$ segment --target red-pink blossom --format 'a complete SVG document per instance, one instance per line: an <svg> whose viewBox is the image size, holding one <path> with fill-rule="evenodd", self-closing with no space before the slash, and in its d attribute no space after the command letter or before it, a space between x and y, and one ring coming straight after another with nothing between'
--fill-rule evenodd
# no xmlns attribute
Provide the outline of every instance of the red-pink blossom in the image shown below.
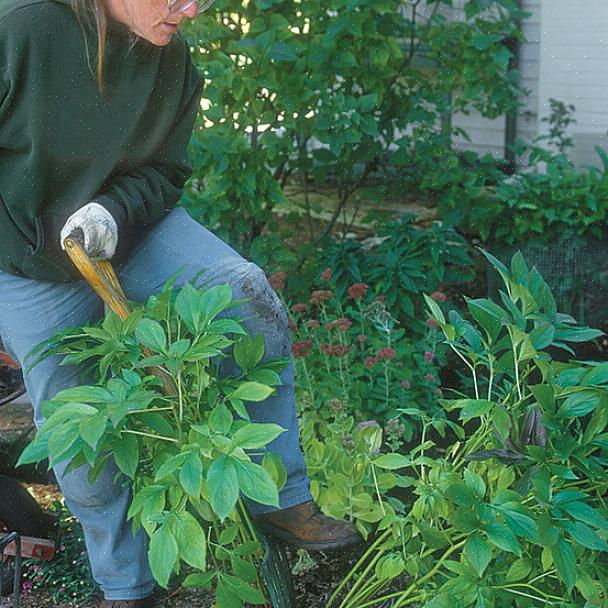
<svg viewBox="0 0 608 608"><path fill-rule="evenodd" d="M321 280L325 282L326 282L330 281L331 277L332 270L331 268L327 268L322 272L321 276Z"/></svg>
<svg viewBox="0 0 608 608"><path fill-rule="evenodd" d="M272 275L268 278L269 283L275 291L281 290L285 288L285 281L287 277L286 273L282 272L279 272Z"/></svg>
<svg viewBox="0 0 608 608"><path fill-rule="evenodd" d="M317 329L320 327L320 323L318 320L314 319L311 319L306 322L306 327L309 329Z"/></svg>
<svg viewBox="0 0 608 608"><path fill-rule="evenodd" d="M410 382L406 380L404 380L399 383L400 387L405 389L409 389L411 386Z"/></svg>
<svg viewBox="0 0 608 608"><path fill-rule="evenodd" d="M377 360L383 360L385 359L389 361L393 360L395 358L396 354L395 350L389 347L385 347L379 350L376 356Z"/></svg>
<svg viewBox="0 0 608 608"><path fill-rule="evenodd" d="M344 356L350 352L350 347L341 344L337 344L332 347L329 352L330 356L340 357Z"/></svg>
<svg viewBox="0 0 608 608"><path fill-rule="evenodd" d="M346 318L341 318L328 322L324 327L329 331L335 328L339 331L343 332L349 329L352 325L352 321Z"/></svg>
<svg viewBox="0 0 608 608"><path fill-rule="evenodd" d="M386 299L386 297L384 295L380 295L376 297L375 300L377 303L381 303L385 301Z"/></svg>
<svg viewBox="0 0 608 608"><path fill-rule="evenodd" d="M433 353L429 351L425 351L424 354L424 360L428 362L432 361L434 357L434 353Z"/></svg>
<svg viewBox="0 0 608 608"><path fill-rule="evenodd" d="M358 334L357 340L361 343L365 342L367 340L367 336L360 334L359 336Z"/></svg>
<svg viewBox="0 0 608 608"><path fill-rule="evenodd" d="M427 326L433 329L438 329L439 327L438 323L432 318L430 316L428 319L427 317L426 324Z"/></svg>
<svg viewBox="0 0 608 608"><path fill-rule="evenodd" d="M293 332L297 331L297 328L294 322L290 316L288 319L290 330Z"/></svg>
<svg viewBox="0 0 608 608"><path fill-rule="evenodd" d="M367 357L364 362L365 367L369 369L370 369L377 363L377 359L374 357Z"/></svg>
<svg viewBox="0 0 608 608"><path fill-rule="evenodd" d="M438 290L431 293L431 298L436 301L443 302L447 301L447 295L443 292Z"/></svg>
<svg viewBox="0 0 608 608"><path fill-rule="evenodd" d="M292 305L290 309L292 313L296 314L304 312L306 312L308 308L307 304L303 303L297 303Z"/></svg>
<svg viewBox="0 0 608 608"><path fill-rule="evenodd" d="M313 341L300 341L292 343L292 354L294 358L302 358L308 356L313 345Z"/></svg>
<svg viewBox="0 0 608 608"><path fill-rule="evenodd" d="M309 302L314 305L317 305L322 302L331 299L334 295L333 291L327 290L316 290L312 292Z"/></svg>
<svg viewBox="0 0 608 608"><path fill-rule="evenodd" d="M431 382L436 382L437 379L436 378L433 374L429 373L428 372L425 376L425 379Z"/></svg>
<svg viewBox="0 0 608 608"><path fill-rule="evenodd" d="M366 294L368 289L368 285L363 283L355 283L348 288L348 294L349 298L356 300L362 299Z"/></svg>

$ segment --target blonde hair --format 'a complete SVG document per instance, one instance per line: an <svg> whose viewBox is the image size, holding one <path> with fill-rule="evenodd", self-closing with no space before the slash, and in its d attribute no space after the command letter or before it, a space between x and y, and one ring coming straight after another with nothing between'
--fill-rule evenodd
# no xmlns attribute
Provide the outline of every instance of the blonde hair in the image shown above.
<svg viewBox="0 0 608 608"><path fill-rule="evenodd" d="M102 0L70 0L71 7L82 25L86 27L93 28L94 24L97 34L97 59L96 74L100 93L103 93L103 64L107 33L107 17ZM87 60L88 58L88 46L87 48ZM85 45L86 43L86 33L85 35Z"/></svg>

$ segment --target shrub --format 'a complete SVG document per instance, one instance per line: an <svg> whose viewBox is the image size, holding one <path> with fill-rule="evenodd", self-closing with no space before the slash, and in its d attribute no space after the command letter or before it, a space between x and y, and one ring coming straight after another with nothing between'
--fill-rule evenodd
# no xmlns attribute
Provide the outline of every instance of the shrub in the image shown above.
<svg viewBox="0 0 608 608"><path fill-rule="evenodd" d="M379 524L376 539L333 595L325 608L358 608L391 602L393 608L414 604L430 608L461 606L602 605L608 593L605 567L607 512L603 498L608 482L605 465L608 448L605 439L608 422L608 364L589 362L554 362L548 349L570 349L568 343L592 340L602 333L576 324L572 317L558 313L549 288L535 269L529 270L520 255L514 256L510 269L487 254L506 286L498 303L483 299L466 301L471 321L452 310L448 320L435 300L426 300L431 314L474 381L472 394L456 394L454 399L439 400L446 413L461 427L450 445L438 446L428 422L426 440L418 451L390 460L395 469L403 469L411 483L411 494L404 515L389 516ZM381 591L404 572L411 578L403 589L385 594Z"/></svg>
<svg viewBox="0 0 608 608"><path fill-rule="evenodd" d="M191 25L189 36L196 60L205 79L205 103L192 143L194 178L183 202L192 214L236 247L269 259L264 233L274 230L273 211L285 201L281 188L289 178L303 187L306 211L310 210L309 190L332 183L338 191L330 224L317 233L311 220L307 225L309 241L328 234L354 192L373 178L379 182L380 197L388 182L409 171L413 176L421 163L431 169L441 156L449 155L450 137L441 131L441 118L446 112L476 109L493 118L517 106L516 73L508 68L511 55L504 43L506 38L520 36L515 24L521 14L512 0L466 1L464 20L448 20L441 7L452 7L452 0L431 0L406 6L399 0L331 0L303 2L296 0L222 0L216 4L218 10ZM277 240L270 239L270 247L277 247Z"/></svg>
<svg viewBox="0 0 608 608"><path fill-rule="evenodd" d="M150 538L148 558L156 582L166 588L172 575L189 566L196 570L183 581L186 586L214 587L219 606L265 603L265 592L256 568L261 549L242 503L241 494L261 504L278 506L278 489L286 475L279 458L267 452L261 465L253 462L249 450L261 451L284 430L276 424L252 424L244 403L265 400L281 382L278 372L286 363L282 360L263 361L264 337L250 338L237 319L217 317L237 304L232 302L230 286L222 285L203 291L188 284L176 291L169 286L122 321L111 312L100 325L65 330L40 347L43 356L63 354L63 364L92 363L100 382L64 390L42 405L45 422L20 459L21 464L48 458L51 465L70 460L67 471L86 464L90 467L89 479L94 480L112 456L124 479L133 486L133 498L128 515L135 530L143 527ZM228 361L234 372L219 374L219 366Z"/></svg>

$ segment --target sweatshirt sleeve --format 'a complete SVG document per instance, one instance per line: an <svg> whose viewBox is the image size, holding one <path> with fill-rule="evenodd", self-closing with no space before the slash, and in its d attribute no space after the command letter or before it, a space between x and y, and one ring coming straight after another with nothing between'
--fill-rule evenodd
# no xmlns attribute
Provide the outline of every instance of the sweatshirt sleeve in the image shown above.
<svg viewBox="0 0 608 608"><path fill-rule="evenodd" d="M95 200L110 212L119 225L149 224L161 218L167 210L173 208L181 196L185 182L191 174L192 168L188 153L188 144L199 108L201 91L201 76L188 56L187 69L181 106L178 112L173 126L163 142L158 146L157 153L144 164L128 172L113 175Z"/></svg>

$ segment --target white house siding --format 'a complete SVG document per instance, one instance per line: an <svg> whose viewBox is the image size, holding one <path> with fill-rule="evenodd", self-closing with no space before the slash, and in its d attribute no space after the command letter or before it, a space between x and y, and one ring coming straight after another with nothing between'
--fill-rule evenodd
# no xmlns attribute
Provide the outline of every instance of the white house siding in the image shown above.
<svg viewBox="0 0 608 608"><path fill-rule="evenodd" d="M549 113L549 99L554 98L576 107L576 124L571 126L569 132L575 145L571 158L578 164L599 164L594 148L598 144L608 148L608 2L603 0L542 0L541 17L542 21L541 44L541 64L539 84L539 119ZM545 123L539 122L538 127L540 132L546 129Z"/></svg>
<svg viewBox="0 0 608 608"><path fill-rule="evenodd" d="M531 14L521 23L525 39L520 46L520 68L522 85L529 91L529 95L522 99L523 106L517 118L517 126L516 137L528 140L536 135L537 125L539 61L540 47L539 41L540 35L540 6L541 0L522 0L522 9ZM454 137L454 147L463 150L471 150L481 154L489 153L498 158L504 158L505 150L505 138L506 118L502 116L496 119L488 119L481 116L478 112L474 111L467 115L461 113L455 114L452 118L452 125L463 129L469 134L471 142L462 137Z"/></svg>

